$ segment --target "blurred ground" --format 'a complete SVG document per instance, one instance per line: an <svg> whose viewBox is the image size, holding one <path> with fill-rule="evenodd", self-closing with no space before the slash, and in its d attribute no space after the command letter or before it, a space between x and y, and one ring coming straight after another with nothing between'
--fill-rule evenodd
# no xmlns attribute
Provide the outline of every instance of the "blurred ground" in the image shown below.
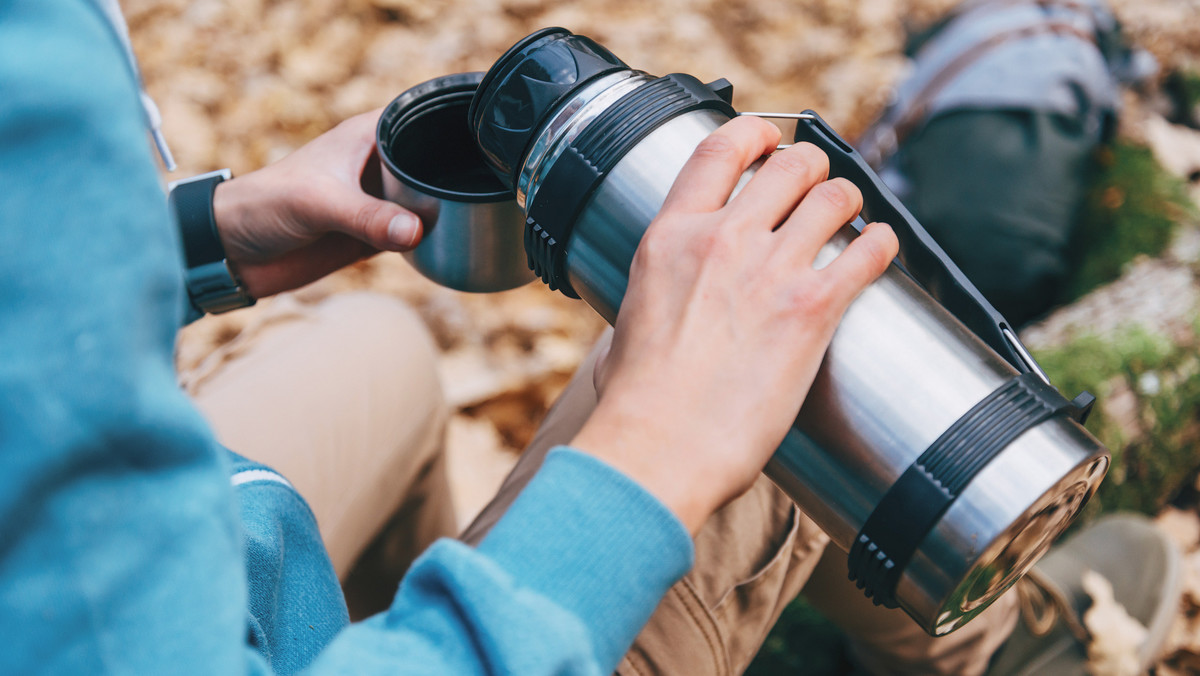
<svg viewBox="0 0 1200 676"><path fill-rule="evenodd" d="M167 134L181 166L172 179L226 166L242 174L282 157L347 116L381 106L412 84L443 74L486 69L513 41L542 26L561 25L597 39L633 66L658 75L682 70L705 80L724 77L734 83L739 109L795 111L813 107L849 138L862 129L882 106L906 66L900 52L906 26L929 22L954 3L950 0L663 0L588 0L567 3L544 0L122 0L149 91L161 105ZM383 254L296 293L302 301L313 301L342 290L368 288L404 299L420 311L438 340L446 391L457 410L447 437L456 496L464 522L490 495L603 325L587 307L535 284L503 294L471 296L440 288L420 278L397 254ZM1051 321L1031 337L1042 347L1061 345L1078 332L1112 333L1126 322L1121 310L1146 313L1147 296L1171 301L1149 323L1163 319L1191 328L1195 326L1195 261L1184 244L1168 261L1140 261L1130 273L1144 285L1120 286L1108 298L1127 299L1124 306L1105 300ZM1200 70L1200 3L1195 0L1115 0L1114 4L1134 41L1152 51L1167 68ZM1200 673L1200 519L1195 508L1172 508L1160 518L1189 553L1189 589L1163 673ZM1200 140L1158 118L1152 101L1132 100L1122 131L1153 143L1164 166L1185 177L1200 169ZM186 368L255 320L260 307L193 323L181 336L177 359ZM1166 294L1157 281L1180 277L1177 293Z"/></svg>

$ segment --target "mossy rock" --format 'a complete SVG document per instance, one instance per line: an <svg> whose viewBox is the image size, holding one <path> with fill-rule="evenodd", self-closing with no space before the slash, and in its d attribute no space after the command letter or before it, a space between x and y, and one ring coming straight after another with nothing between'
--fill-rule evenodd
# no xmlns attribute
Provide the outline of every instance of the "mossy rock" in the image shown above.
<svg viewBox="0 0 1200 676"><path fill-rule="evenodd" d="M1065 345L1035 355L1057 387L1068 395L1086 389L1101 399L1086 427L1110 449L1114 458L1108 474L1088 509L1088 517L1111 511L1135 511L1153 515L1192 480L1200 458L1200 363L1193 343L1178 344L1140 328L1132 328L1114 337L1082 336ZM1119 396L1123 411L1117 413L1103 402Z"/></svg>
<svg viewBox="0 0 1200 676"><path fill-rule="evenodd" d="M1089 188L1074 237L1073 254L1076 260L1075 269L1066 286L1066 299L1073 300L1099 286L1117 279L1127 263L1140 255L1156 256L1167 248L1179 223L1197 218L1196 207L1188 197L1186 184L1161 166L1149 148L1129 141L1119 140L1113 144L1098 150Z"/></svg>

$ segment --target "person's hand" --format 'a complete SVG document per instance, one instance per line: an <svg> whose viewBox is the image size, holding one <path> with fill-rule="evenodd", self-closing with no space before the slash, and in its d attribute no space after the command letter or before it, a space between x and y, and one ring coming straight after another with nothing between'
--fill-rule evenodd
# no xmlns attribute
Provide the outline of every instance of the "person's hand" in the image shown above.
<svg viewBox="0 0 1200 676"><path fill-rule="evenodd" d="M794 421L842 314L859 293L885 270L899 247L889 226L873 223L824 269L812 269L817 251L861 210L862 194L843 178L826 181L829 159L815 146L803 143L774 154L736 196L728 199L742 173L758 158L774 149L781 135L775 127L754 117L733 119L703 142L683 169L658 216L648 228L632 262L629 286L616 321L613 343L598 379L599 405L571 444L595 455L637 481L669 507L694 534L717 508L749 488Z"/></svg>
<svg viewBox="0 0 1200 676"><path fill-rule="evenodd" d="M423 230L419 218L398 205L369 195L363 184L364 171L374 159L375 125L381 110L352 117L275 164L218 185L213 199L216 222L228 259L252 296L259 298L306 284L357 260L381 251L401 251L413 248L419 241ZM377 186L366 186L377 193Z"/></svg>

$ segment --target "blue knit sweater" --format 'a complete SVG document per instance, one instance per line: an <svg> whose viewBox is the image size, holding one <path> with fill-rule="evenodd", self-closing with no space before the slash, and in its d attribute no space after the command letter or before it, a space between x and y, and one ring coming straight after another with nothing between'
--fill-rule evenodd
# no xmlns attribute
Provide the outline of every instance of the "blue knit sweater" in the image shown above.
<svg viewBox="0 0 1200 676"><path fill-rule="evenodd" d="M176 385L171 352L183 313L182 256L146 138L136 78L110 25L89 0L0 0L0 414L0 669L0 673L285 673L307 668L314 673L609 674L664 593L691 566L691 539L671 513L633 482L595 458L559 448L478 550L450 540L437 543L413 566L388 612L352 626L308 507L289 486L219 448L207 426ZM230 486L234 472L256 479Z"/></svg>

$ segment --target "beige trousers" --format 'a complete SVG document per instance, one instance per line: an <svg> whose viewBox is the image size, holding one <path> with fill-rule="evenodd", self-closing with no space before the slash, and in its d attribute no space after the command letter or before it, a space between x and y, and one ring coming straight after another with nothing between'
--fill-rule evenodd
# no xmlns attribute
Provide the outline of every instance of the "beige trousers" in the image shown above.
<svg viewBox="0 0 1200 676"><path fill-rule="evenodd" d="M433 538L454 533L440 440L447 413L435 375L433 344L416 315L397 301L369 294L346 294L312 307L283 312L250 329L207 361L201 374L189 374L189 388L226 446L283 472L309 501L352 606L373 610L389 603L399 571ZM1016 621L1015 598L1010 594L965 627L945 638L931 639L901 612L874 607L845 577L845 554L828 545L828 537L765 477L746 494L717 512L696 538L696 567L671 589L617 670L627 676L655 674L712 675L739 674L746 668L783 609L802 589L818 609L848 632L857 661L872 674L982 674L991 655L1007 637ZM535 473L550 447L569 442L593 408L597 399L592 382L593 352L547 415L536 436L491 502L460 537L471 544L479 541ZM356 559L361 564L346 578Z"/></svg>

